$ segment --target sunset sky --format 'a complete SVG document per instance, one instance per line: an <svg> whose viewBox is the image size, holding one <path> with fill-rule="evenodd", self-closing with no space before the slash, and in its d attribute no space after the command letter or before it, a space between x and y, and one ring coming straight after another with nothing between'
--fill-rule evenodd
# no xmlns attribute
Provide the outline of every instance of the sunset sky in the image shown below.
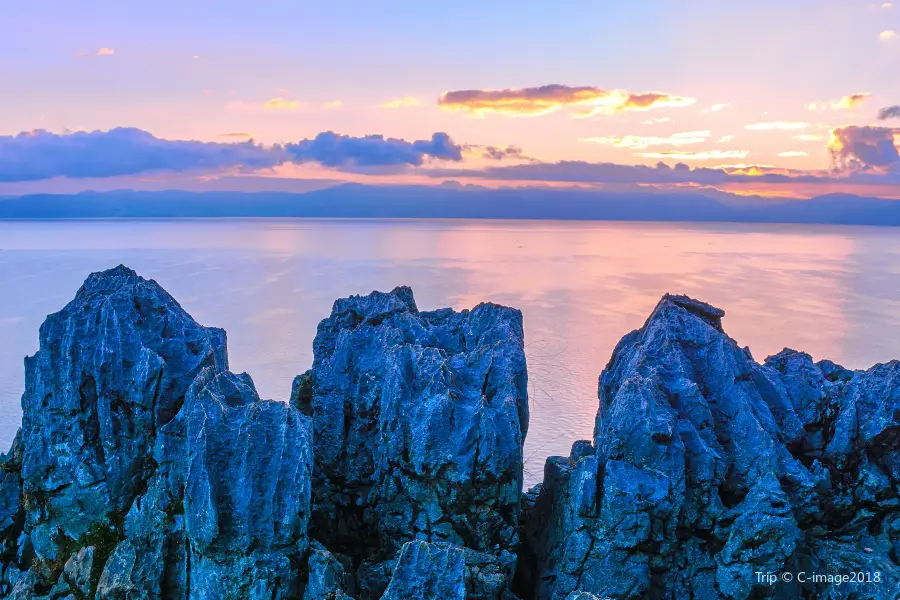
<svg viewBox="0 0 900 600"><path fill-rule="evenodd" d="M0 4L0 195L92 189L309 189L322 180L438 184L447 179L484 185L576 185L626 189L632 186L714 188L727 191L804 197L836 191L900 198L900 5L858 0L760 0L752 4L714 0L571 1L563 3L516 1L434 3L390 0L384 2L106 1L32 0Z"/></svg>

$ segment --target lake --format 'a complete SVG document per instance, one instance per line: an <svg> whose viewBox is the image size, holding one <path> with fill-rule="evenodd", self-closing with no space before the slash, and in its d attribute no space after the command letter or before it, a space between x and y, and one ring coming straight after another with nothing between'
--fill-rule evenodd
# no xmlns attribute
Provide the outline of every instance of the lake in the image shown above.
<svg viewBox="0 0 900 600"><path fill-rule="evenodd" d="M8 449L20 421L24 373L22 357L37 350L38 329L45 316L64 307L89 273L123 263L164 286L201 324L226 328L232 370L250 372L262 397L286 401L293 377L310 367L316 324L329 315L334 299L410 284L420 309L469 308L484 300L514 306L524 312L530 387L531 418L526 447L528 484L539 481L546 456L567 453L573 440L590 438L597 405L597 379L619 338L642 325L663 292L684 293L726 309L724 329L759 360L786 347L805 350L817 359L828 358L854 369L900 357L900 230L894 228L664 223L507 221L188 220L108 221L0 222L0 449Z"/></svg>

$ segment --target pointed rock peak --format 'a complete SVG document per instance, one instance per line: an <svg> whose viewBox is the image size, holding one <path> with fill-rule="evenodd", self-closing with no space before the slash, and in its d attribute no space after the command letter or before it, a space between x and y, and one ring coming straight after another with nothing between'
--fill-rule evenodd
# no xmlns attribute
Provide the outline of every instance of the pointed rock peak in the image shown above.
<svg viewBox="0 0 900 600"><path fill-rule="evenodd" d="M137 277L137 272L120 263L119 265L110 269L93 274L103 277Z"/></svg>
<svg viewBox="0 0 900 600"><path fill-rule="evenodd" d="M357 295L337 300L333 305L331 318L353 328L364 324L377 325L390 315L398 313L418 313L412 290L409 286L398 286L389 293L374 291L365 296Z"/></svg>
<svg viewBox="0 0 900 600"><path fill-rule="evenodd" d="M102 271L91 273L80 288L76 297L93 294L101 294L114 292L125 287L143 284L148 284L166 296L169 296L162 287L154 281L145 279L129 268L121 264L113 268Z"/></svg>
<svg viewBox="0 0 900 600"><path fill-rule="evenodd" d="M394 296L403 302L409 308L410 312L418 312L416 303L414 299L413 290L408 286L396 286L390 293L390 295Z"/></svg>
<svg viewBox="0 0 900 600"><path fill-rule="evenodd" d="M666 293L662 298L654 310L650 318L650 322L659 315L665 313L669 309L683 310L692 315L699 318L719 331L723 332L721 321L725 314L725 311L712 305L689 297L685 295L675 295Z"/></svg>

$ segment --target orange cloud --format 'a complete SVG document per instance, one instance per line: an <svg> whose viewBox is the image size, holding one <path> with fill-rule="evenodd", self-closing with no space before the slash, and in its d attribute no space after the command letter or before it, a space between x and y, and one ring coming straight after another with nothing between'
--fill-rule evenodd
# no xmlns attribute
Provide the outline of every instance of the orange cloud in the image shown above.
<svg viewBox="0 0 900 600"><path fill-rule="evenodd" d="M280 97L275 97L263 104L263 108L269 110L295 110L302 107L305 103L289 100L287 100Z"/></svg>
<svg viewBox="0 0 900 600"><path fill-rule="evenodd" d="M324 104L324 107L330 109L339 108L343 106L343 102L340 100L333 100L335 101L331 101Z"/></svg>
<svg viewBox="0 0 900 600"><path fill-rule="evenodd" d="M421 105L421 99L417 97L409 96L390 100L384 103L379 105L380 108L391 109L407 108Z"/></svg>
<svg viewBox="0 0 900 600"><path fill-rule="evenodd" d="M892 41L898 39L898 35L896 31L891 30L887 30L880 33L879 38L883 41Z"/></svg>
<svg viewBox="0 0 900 600"><path fill-rule="evenodd" d="M586 108L575 116L585 117L597 114L612 114L628 111L645 111L668 106L685 106L695 103L696 99L677 96L661 92L631 93L619 90L610 91L588 86L576 87L555 84L537 87L497 90L465 90L444 92L437 102L445 110L466 112L479 116L490 113L512 116L540 116L570 107L581 107Z"/></svg>
<svg viewBox="0 0 900 600"><path fill-rule="evenodd" d="M234 101L230 102L226 105L228 109L237 112L260 112L281 111L286 112L299 110L307 106L306 102L290 100L280 97L276 97L262 103L256 103L241 101Z"/></svg>
<svg viewBox="0 0 900 600"><path fill-rule="evenodd" d="M779 157L783 157L787 158L794 157L804 157L808 156L808 153L803 151L786 151L778 154Z"/></svg>
<svg viewBox="0 0 900 600"><path fill-rule="evenodd" d="M836 110L849 110L858 107L871 97L871 94L863 92L849 95L837 100L826 103L810 103L806 105L806 109L814 111L819 110L827 110L830 108Z"/></svg>

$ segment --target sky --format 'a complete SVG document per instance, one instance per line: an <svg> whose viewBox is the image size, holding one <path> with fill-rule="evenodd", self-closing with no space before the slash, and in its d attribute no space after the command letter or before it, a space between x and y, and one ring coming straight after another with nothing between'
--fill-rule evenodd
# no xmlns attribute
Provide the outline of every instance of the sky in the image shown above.
<svg viewBox="0 0 900 600"><path fill-rule="evenodd" d="M0 5L0 195L114 189L273 189L302 191L336 181L437 185L448 179L476 185L572 185L620 190L641 187L711 189L745 194L806 197L837 191L900 199L900 4L854 0L760 0L750 3L717 0L515 1L432 3L394 0L349 2L200 0L108 1L33 0Z"/></svg>

